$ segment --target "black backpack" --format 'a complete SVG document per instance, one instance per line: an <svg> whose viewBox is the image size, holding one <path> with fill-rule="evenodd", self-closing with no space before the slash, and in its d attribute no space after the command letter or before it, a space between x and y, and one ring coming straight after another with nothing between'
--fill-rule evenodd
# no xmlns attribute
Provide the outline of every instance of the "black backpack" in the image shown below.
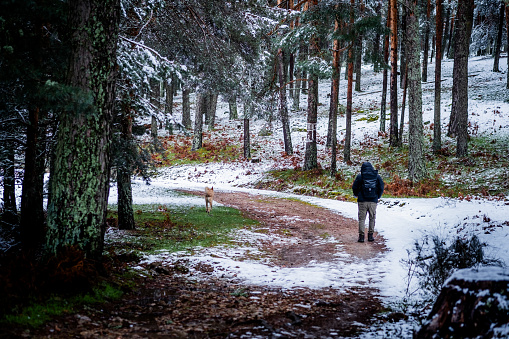
<svg viewBox="0 0 509 339"><path fill-rule="evenodd" d="M376 190L377 185L377 181L378 171L374 170L376 171L370 171L363 174L361 172L362 184L362 192L364 199L376 199L378 198L377 189Z"/></svg>

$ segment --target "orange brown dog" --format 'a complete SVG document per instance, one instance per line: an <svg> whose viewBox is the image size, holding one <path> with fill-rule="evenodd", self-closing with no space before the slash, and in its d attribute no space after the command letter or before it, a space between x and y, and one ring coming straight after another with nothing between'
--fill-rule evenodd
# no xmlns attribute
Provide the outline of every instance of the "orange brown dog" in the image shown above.
<svg viewBox="0 0 509 339"><path fill-rule="evenodd" d="M212 208L212 204L214 197L214 192L213 187L211 188L205 187L205 194L206 212L209 214Z"/></svg>

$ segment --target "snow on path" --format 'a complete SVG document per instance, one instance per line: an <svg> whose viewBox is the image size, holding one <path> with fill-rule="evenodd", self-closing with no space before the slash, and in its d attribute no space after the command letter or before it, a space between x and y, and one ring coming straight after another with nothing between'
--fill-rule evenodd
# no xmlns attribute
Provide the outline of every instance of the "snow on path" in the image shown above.
<svg viewBox="0 0 509 339"><path fill-rule="evenodd" d="M509 252L506 245L509 240L509 206L504 202L481 200L467 201L445 198L421 199L389 199L383 198L378 206L376 231L384 237L388 251L373 259L363 260L340 253L336 259L327 263L312 262L306 266L297 268L277 267L259 260L245 260L246 252L252 255L258 252L257 244L260 234L244 230L238 233L237 237L250 240L251 246L231 248L226 247L206 248L199 249L193 252L168 253L163 251L157 255L146 256L145 262L154 261L172 262L184 258L192 263L201 263L213 266L216 275L254 285L288 288L306 287L316 289L329 287L339 290L344 290L358 285L376 288L387 303L403 298L408 287L407 274L408 268L402 261L408 258L407 250L411 250L416 240L426 235L438 235L446 239L457 234L468 236L475 234L488 245L486 249L489 256L499 258L507 265L509 261ZM202 197L176 195L174 189L186 189L203 190L208 184L192 182L173 174L173 180L169 179L171 170L167 169L149 185L137 180L133 182L133 199L135 204L148 204L205 205ZM212 183L218 192L241 192L271 196L296 198L334 211L346 217L357 218L357 207L355 203L269 191L235 187L224 183L224 178L220 178ZM116 191L113 186L110 195L110 203L116 203ZM233 168L228 173L235 173L235 164L222 166ZM415 289L418 281L411 281L410 290ZM273 237L273 241L289 241L286 239ZM239 243L246 243L240 239Z"/></svg>

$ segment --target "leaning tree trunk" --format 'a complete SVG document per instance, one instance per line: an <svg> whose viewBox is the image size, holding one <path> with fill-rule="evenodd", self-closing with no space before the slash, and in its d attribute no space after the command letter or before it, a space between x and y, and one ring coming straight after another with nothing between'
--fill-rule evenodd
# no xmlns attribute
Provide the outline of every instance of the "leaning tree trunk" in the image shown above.
<svg viewBox="0 0 509 339"><path fill-rule="evenodd" d="M182 125L187 129L191 129L192 124L190 111L190 90L187 88L183 88L182 93L182 111L183 109L182 118Z"/></svg>
<svg viewBox="0 0 509 339"><path fill-rule="evenodd" d="M455 132L457 136L457 157L463 157L467 155L468 149L468 62L470 39L472 31L474 0L466 0L458 2L458 7L454 40L455 45L454 52L453 81L453 104L454 114L456 121L456 128ZM453 115L451 111L451 118Z"/></svg>
<svg viewBox="0 0 509 339"><path fill-rule="evenodd" d="M397 31L398 13L397 0L390 0L391 32L391 67L390 90L390 109L391 113L390 120L390 146L394 147L398 147L398 118L397 77L397 63L398 65L397 50L398 45L397 42Z"/></svg>
<svg viewBox="0 0 509 339"><path fill-rule="evenodd" d="M435 153L438 153L442 147L441 138L441 73L442 51L442 37L443 33L442 8L442 2L437 0L436 5L436 36L435 47L436 51L435 66L435 84L434 107L434 126L433 131L434 135L432 148Z"/></svg>
<svg viewBox="0 0 509 339"><path fill-rule="evenodd" d="M504 19L505 6L505 2L501 0L500 5L498 27L497 36L494 53L494 59L493 72L499 72L499 65L500 53L502 41L502 35Z"/></svg>
<svg viewBox="0 0 509 339"><path fill-rule="evenodd" d="M406 0L406 5L408 13L407 22L406 42L407 50L407 67L406 82L408 82L409 127L409 152L408 167L410 180L415 181L419 181L427 176L426 171L424 155L424 139L422 109L422 101L420 53L420 39L418 19L416 13L417 0Z"/></svg>
<svg viewBox="0 0 509 339"><path fill-rule="evenodd" d="M69 0L69 23L71 28L72 44L69 62L68 84L79 91L72 99L75 110L60 114L55 151L54 167L50 181L50 191L52 195L48 209L48 220L46 242L47 254L55 254L67 246L74 246L83 250L86 256L92 258L100 258L103 250L109 181L111 130L112 113L115 96L117 34L120 11L120 0Z"/></svg>
<svg viewBox="0 0 509 339"><path fill-rule="evenodd" d="M289 155L293 154L290 126L288 112L286 91L285 87L284 64L284 53L281 48L278 52L278 72L280 88L279 89L279 116L280 114L283 130L283 135L285 151L286 154Z"/></svg>

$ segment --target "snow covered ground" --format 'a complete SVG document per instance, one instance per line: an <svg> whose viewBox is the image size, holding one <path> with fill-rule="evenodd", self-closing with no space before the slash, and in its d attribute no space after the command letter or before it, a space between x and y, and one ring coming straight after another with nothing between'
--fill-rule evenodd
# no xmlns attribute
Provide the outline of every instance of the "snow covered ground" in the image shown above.
<svg viewBox="0 0 509 339"><path fill-rule="evenodd" d="M479 199L470 201L447 198L419 199L401 199L383 198L378 206L376 230L383 236L389 249L386 253L374 259L362 261L358 260L348 261L343 256L329 263L312 263L302 268L285 268L275 267L259 261L239 261L243 251L255 251L257 248L218 248L204 249L189 253L168 254L163 251L159 255L146 257L146 261L159 260L168 262L185 256L188 260L204 262L215 267L217 273L228 278L234 278L249 284L276 286L287 288L321 288L330 287L340 290L359 284L367 284L378 289L386 304L398 303L410 295L406 292L418 290L416 279L408 281L408 266L404 263L417 240L427 235L436 235L447 241L459 235L468 238L476 234L486 246L486 255L500 260L507 266L509 262L507 247L509 240L509 201ZM272 146L257 154L262 155L261 163L255 164L245 162L178 166L161 169L149 187L140 181L135 181L133 185L134 203L203 204L203 198L178 198L168 190L180 188L202 190L206 186L214 186L215 191L224 192L238 191L274 196L298 198L334 211L347 217L357 218L357 207L355 203L250 189L249 185L261 179L266 171L277 165L270 157L263 158L263 154L272 154L282 145L277 141L282 138L281 128L275 123L275 133L270 137L256 137L263 123L254 121L251 125L254 136L253 143ZM472 126L471 133L507 136L509 131L509 97L505 81L505 73L493 73L491 70L493 59L478 57L470 60L470 91L469 120ZM367 136L376 138L380 122L358 119L378 112L366 108L379 106L381 78L366 67L364 71L362 93L354 94L354 107L364 111L353 114L353 147L358 147L358 143ZM448 122L451 102L450 89L452 85L452 61L445 60L443 64L442 129ZM292 138L296 150L303 150L305 146L305 133L298 130L306 126L305 114L300 110L291 114ZM329 84L324 82L320 87L320 97L318 135L322 137L326 135L327 127ZM433 122L433 81L423 84L424 122ZM227 119L227 105L223 103L219 108L218 124L232 124ZM254 244L258 235L244 231L237 237L251 237ZM344 119L338 119L338 130L340 134L344 133ZM110 202L115 204L116 198L115 187L111 189ZM346 97L343 80L339 98ZM428 72L430 80L434 78L433 63ZM304 95L300 107L305 109ZM319 152L324 150L319 144ZM410 330L405 334L412 336ZM413 298L420 298L417 293Z"/></svg>

